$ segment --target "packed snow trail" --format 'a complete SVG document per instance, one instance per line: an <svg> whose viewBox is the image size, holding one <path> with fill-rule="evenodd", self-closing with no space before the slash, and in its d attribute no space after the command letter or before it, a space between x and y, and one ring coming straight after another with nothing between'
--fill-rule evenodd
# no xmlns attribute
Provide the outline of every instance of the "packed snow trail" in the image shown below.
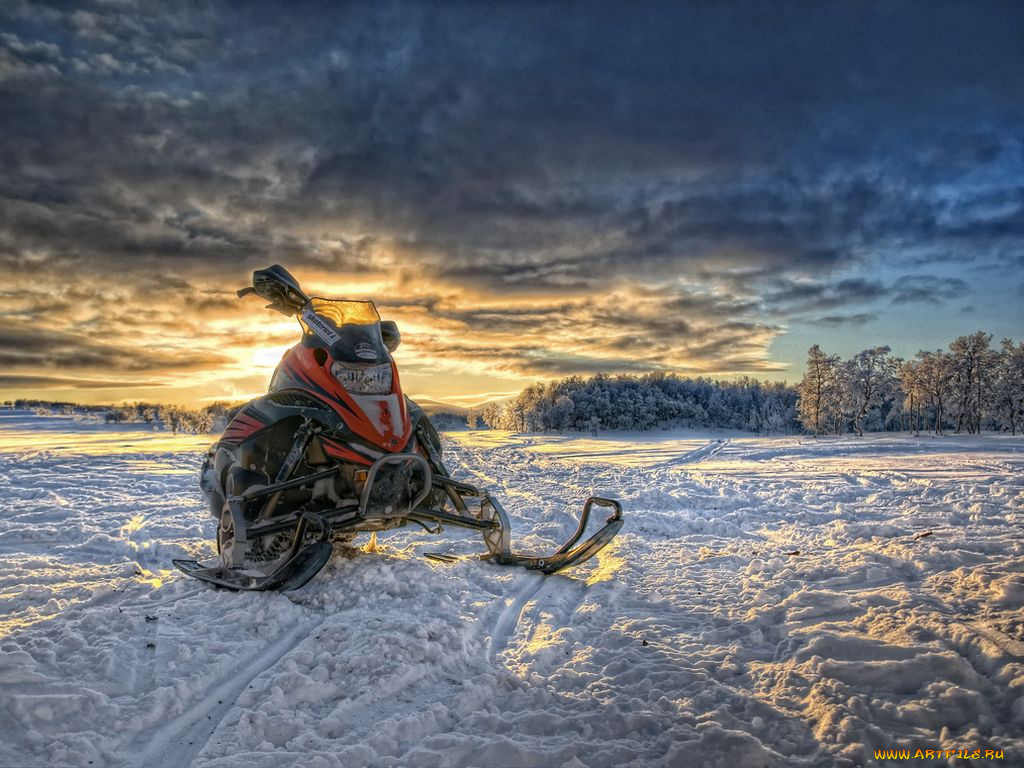
<svg viewBox="0 0 1024 768"><path fill-rule="evenodd" d="M423 552L476 553L482 546L469 532L449 531L440 539L414 528L380 536L377 553L342 550L308 586L291 594L240 594L202 588L170 569L171 557L212 557L213 524L194 481L203 439L0 411L0 741L0 766L107 765L281 766L638 766L873 765L875 749L1003 750L995 765L1024 764L1024 519L1024 440L992 435L938 439L873 434L861 439L757 438L701 433L528 436L483 431L446 434L447 461L457 476L492 488L510 512L517 548L548 551L572 532L582 501L590 494L618 497L624 503L626 527L609 547L583 566L551 578L466 558L450 564L425 559Z"/></svg>
<svg viewBox="0 0 1024 768"><path fill-rule="evenodd" d="M306 638L308 634L322 623L321 617L288 629L250 658L245 658L225 675L204 690L203 697L197 704L153 731L143 731L138 749L131 752L140 756L130 761L149 766L172 766L186 764L202 749L241 694L257 677L276 664ZM182 637L181 642L188 642L188 638Z"/></svg>

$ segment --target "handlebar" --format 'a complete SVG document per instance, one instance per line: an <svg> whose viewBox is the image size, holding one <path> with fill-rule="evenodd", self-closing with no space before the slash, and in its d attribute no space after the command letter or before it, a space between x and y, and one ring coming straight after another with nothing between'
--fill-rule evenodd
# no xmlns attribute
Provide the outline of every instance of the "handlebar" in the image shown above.
<svg viewBox="0 0 1024 768"><path fill-rule="evenodd" d="M310 299L302 290L298 282L289 272L279 265L275 264L263 270L258 270L253 273L253 286L238 290L236 295L240 298L251 294L255 294L270 302L266 307L289 316L300 313L308 304Z"/></svg>

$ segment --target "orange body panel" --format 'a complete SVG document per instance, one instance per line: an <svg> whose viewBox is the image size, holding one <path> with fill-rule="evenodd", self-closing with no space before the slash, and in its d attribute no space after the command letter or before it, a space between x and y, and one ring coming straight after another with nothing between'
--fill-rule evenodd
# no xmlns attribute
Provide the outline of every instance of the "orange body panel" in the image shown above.
<svg viewBox="0 0 1024 768"><path fill-rule="evenodd" d="M392 388L389 395L359 395L363 402L373 401L377 412L372 416L364 411L364 407L346 390L330 371L330 357L321 365L318 361L313 349L300 344L292 348L281 361L279 368L289 381L289 385L305 390L331 406L345 422L351 431L383 451L394 453L405 449L411 437L411 424L396 366L392 360Z"/></svg>

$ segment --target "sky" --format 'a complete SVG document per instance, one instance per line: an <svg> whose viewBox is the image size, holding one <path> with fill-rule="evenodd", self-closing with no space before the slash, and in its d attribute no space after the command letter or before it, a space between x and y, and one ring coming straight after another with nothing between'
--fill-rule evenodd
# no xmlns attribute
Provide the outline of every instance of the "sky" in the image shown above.
<svg viewBox="0 0 1024 768"><path fill-rule="evenodd" d="M574 374L648 372L797 381L812 343L845 356L882 343L906 357L979 329L1019 340L1024 334L1024 6L1018 2L472 3L240 3L109 0L78 4L7 1L0 16L0 400L27 397L84 402L156 401L195 404L260 394L281 352L298 339L297 323L234 295L256 269L280 262L316 295L375 300L383 318L397 321L404 339L396 354L406 394L464 406L508 396L533 381Z"/></svg>

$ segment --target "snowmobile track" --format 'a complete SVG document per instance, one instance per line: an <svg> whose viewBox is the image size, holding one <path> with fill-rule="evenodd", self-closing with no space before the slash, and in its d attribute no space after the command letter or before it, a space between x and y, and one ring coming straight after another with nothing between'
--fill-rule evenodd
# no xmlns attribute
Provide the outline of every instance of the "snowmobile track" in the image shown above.
<svg viewBox="0 0 1024 768"><path fill-rule="evenodd" d="M134 765L159 766L175 766L188 765L203 749L212 737L241 694L251 682L272 667L310 635L323 621L322 617L296 627L286 633L253 658L241 662L204 692L204 696L197 704L171 720L162 728L145 738L146 748L139 753Z"/></svg>
<svg viewBox="0 0 1024 768"><path fill-rule="evenodd" d="M405 708L395 702L401 693L410 701L418 701L416 693L422 687L429 689L422 699L439 700L443 698L437 694L437 679L445 671L425 666L418 666L406 670L385 683L378 685L371 690L335 707L332 716L345 718L346 743L357 744L364 740L383 719L401 712L405 714L419 710L419 704L413 704Z"/></svg>
<svg viewBox="0 0 1024 768"><path fill-rule="evenodd" d="M1016 661L1024 660L1024 642L1010 636L986 622L968 619L958 625L988 643L1009 660Z"/></svg>
<svg viewBox="0 0 1024 768"><path fill-rule="evenodd" d="M486 627L481 627L485 651L481 656L462 660L462 666L456 658L437 668L412 668L343 705L336 707L331 715L347 719L343 744L358 744L364 741L383 718L414 717L426 710L432 702L444 702L459 695L466 680L488 673L489 668L506 649L520 628L522 617L533 613L549 592L548 585L562 581L562 577L525 572L519 580L523 585L499 601L503 604L488 631Z"/></svg>
<svg viewBox="0 0 1024 768"><path fill-rule="evenodd" d="M660 465L654 465L653 469L671 467L689 464L697 463L706 459L715 457L719 454L732 442L728 439L719 439L708 442L707 444L676 458L665 462Z"/></svg>
<svg viewBox="0 0 1024 768"><path fill-rule="evenodd" d="M121 609L149 609L169 605L207 591L209 589L205 586L200 587L166 599L157 601L122 604L118 606Z"/></svg>
<svg viewBox="0 0 1024 768"><path fill-rule="evenodd" d="M550 638L560 631L571 628L574 616L588 595L589 586L584 582L565 576L552 575L547 577L543 589L539 589L525 601L516 623L504 644L504 661L508 664L518 657L518 664L523 664L525 659L529 659L530 668L545 674L550 673L551 659L542 662L529 648L531 642L539 635L543 637L545 647L552 645Z"/></svg>
<svg viewBox="0 0 1024 768"><path fill-rule="evenodd" d="M526 576L527 582L513 597L505 599L505 606L500 612L492 628L487 648L486 659L489 663L493 663L498 655L507 645L510 638L514 633L524 609L529 601L539 593L547 582L543 575L530 573Z"/></svg>

